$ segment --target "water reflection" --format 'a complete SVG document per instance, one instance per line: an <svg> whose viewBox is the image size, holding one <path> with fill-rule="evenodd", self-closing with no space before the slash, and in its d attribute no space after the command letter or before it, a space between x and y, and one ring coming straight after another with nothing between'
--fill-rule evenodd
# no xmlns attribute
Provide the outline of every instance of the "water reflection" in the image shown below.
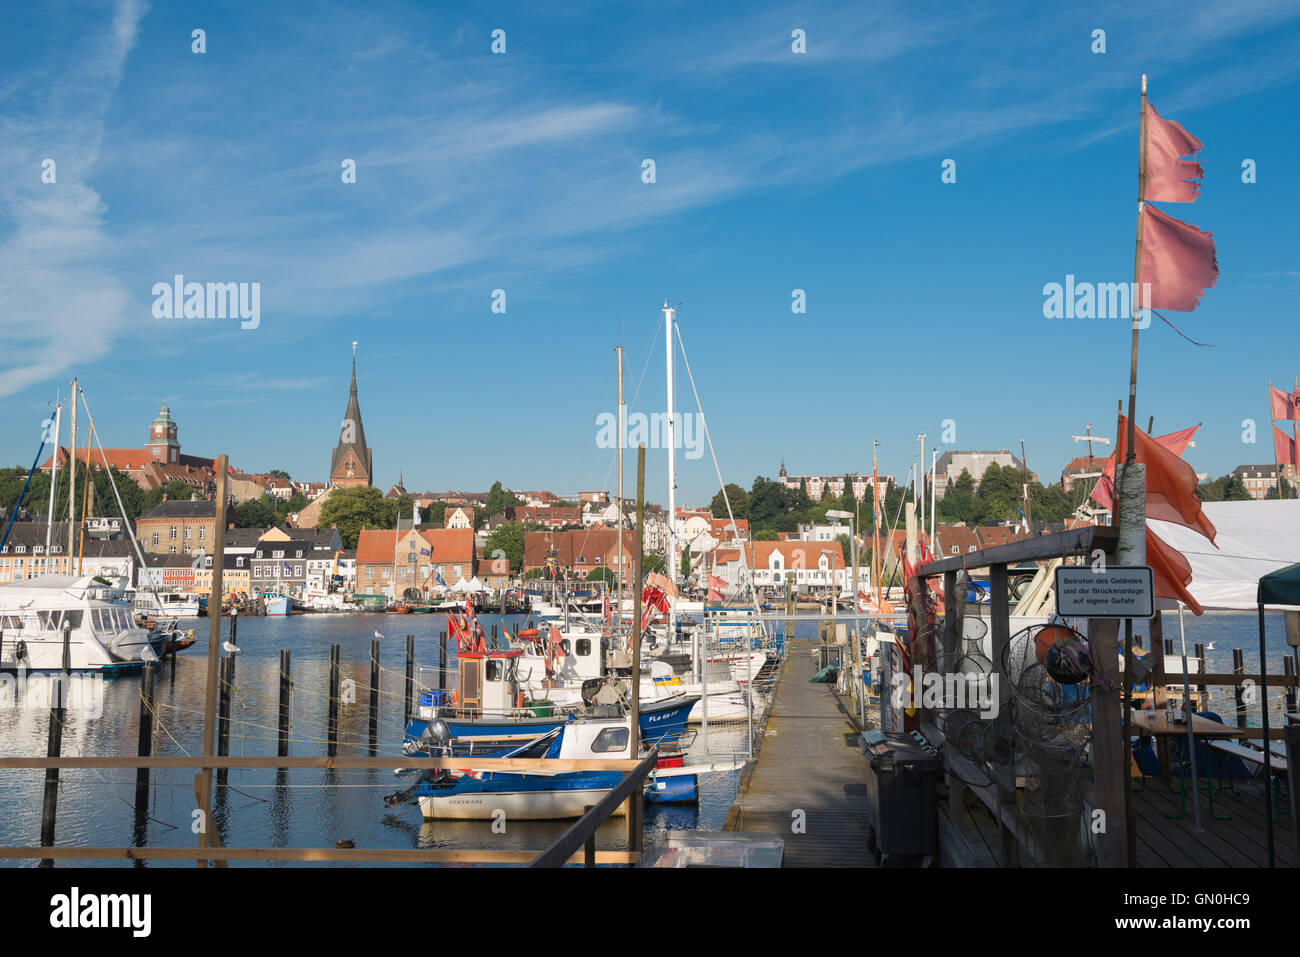
<svg viewBox="0 0 1300 957"><path fill-rule="evenodd" d="M406 634L413 634L417 664L438 666L438 632L445 624L439 616L363 615L241 619L238 661L231 689L230 753L235 756L276 754L281 648L291 651L292 700L289 754L326 754L328 663L331 643L341 645L341 677L355 682L355 699L340 706L340 756L369 753L370 643L376 629L386 636L380 643L380 686L376 749L380 755L401 755ZM389 771L234 769L225 787L215 788L212 823L227 846L333 847L339 839L353 840L357 848L546 848L568 825L562 822L510 822L505 833L493 833L492 822L422 821L415 807L386 811L381 800L410 781ZM66 770L61 774L56 841L62 845L194 846L195 799L192 769L152 771L147 808L136 810L135 771ZM196 645L157 673L153 753L160 755L201 754L206 680L207 620L198 621ZM111 679L105 682L101 715L69 710L63 739L64 755L135 755L140 731L139 676ZM11 846L39 844L43 771L0 772L0 842ZM1210 672L1230 671L1232 648L1243 648L1247 671L1258 670L1256 618L1250 613L1212 613L1187 620L1188 643L1215 643L1208 653ZM644 816L648 840L669 829L719 829L735 794L736 772L705 775L699 807L648 805ZM45 755L49 716L46 708L0 707L0 751L7 755ZM709 748L720 760L743 755L745 732L741 725L709 729ZM1287 649L1281 615L1269 615L1269 662L1276 672ZM601 850L626 847L624 820L616 817L598 832ZM1233 709L1230 690L1212 692L1214 709L1227 717ZM1177 639L1177 618L1166 615L1166 634ZM799 634L815 635L815 621L801 621ZM483 616L489 629L499 618Z"/></svg>

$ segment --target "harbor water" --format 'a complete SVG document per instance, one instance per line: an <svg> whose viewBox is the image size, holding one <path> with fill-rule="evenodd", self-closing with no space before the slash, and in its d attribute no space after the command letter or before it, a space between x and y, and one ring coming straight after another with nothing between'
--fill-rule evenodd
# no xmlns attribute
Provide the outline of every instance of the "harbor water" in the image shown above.
<svg viewBox="0 0 1300 957"><path fill-rule="evenodd" d="M348 614L239 619L231 712L230 755L274 755L276 750L280 651L290 651L293 686L290 755L325 756L330 645L340 644L342 682L339 755L367 755L371 641L379 631L381 667L377 754L401 755L406 634L414 635L417 667L437 668L442 615ZM414 778L389 771L292 769L287 771L235 769L214 793L214 823L226 845L244 847L333 847L341 839L361 848L544 849L572 822L507 822L503 833L490 822L423 821L414 806L386 810L382 798L407 786ZM192 769L152 771L147 820L138 820L134 809L135 771L77 769L61 771L56 839L58 845L194 847L196 809ZM192 620L198 641L175 661L157 668L154 755L201 754L209 620ZM140 677L131 675L104 680L102 701L90 709L69 709L63 737L63 756L120 756L137 754ZM1195 642L1207 645L1208 672L1231 672L1233 648L1242 648L1247 672L1258 672L1257 618L1253 613L1213 612L1186 619L1188 653ZM702 776L699 806L646 806L646 841L668 830L720 828L736 794L736 770ZM22 770L0 772L0 844L25 846L39 845L44 771ZM0 710L0 752L9 757L45 755L50 711L30 698L25 704L7 695ZM745 724L709 728L707 750L716 763L744 757ZM1280 674L1282 657L1289 655L1281 614L1267 615L1269 671ZM601 850L626 847L625 821L615 817L597 835ZM1233 721L1231 690L1213 689L1210 705L1229 722ZM815 637L817 617L799 615L798 637ZM1177 645L1177 615L1165 614L1165 634ZM1269 690L1275 720L1280 712L1282 692ZM489 632L504 619L486 614L480 618ZM1249 709L1248 724L1259 724L1258 706ZM223 640L229 635L229 619L222 619ZM701 735L691 753L705 746ZM524 622L508 618L512 630Z"/></svg>

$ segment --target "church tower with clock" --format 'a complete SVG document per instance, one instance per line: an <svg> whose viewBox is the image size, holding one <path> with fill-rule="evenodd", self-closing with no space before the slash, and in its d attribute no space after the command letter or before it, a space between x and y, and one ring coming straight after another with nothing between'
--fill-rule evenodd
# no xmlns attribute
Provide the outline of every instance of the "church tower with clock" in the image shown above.
<svg viewBox="0 0 1300 957"><path fill-rule="evenodd" d="M366 445L357 393L356 370L356 341L353 347L352 375L348 401L338 443L332 455L329 477L331 487L345 487L368 486L372 484L373 472L372 450Z"/></svg>

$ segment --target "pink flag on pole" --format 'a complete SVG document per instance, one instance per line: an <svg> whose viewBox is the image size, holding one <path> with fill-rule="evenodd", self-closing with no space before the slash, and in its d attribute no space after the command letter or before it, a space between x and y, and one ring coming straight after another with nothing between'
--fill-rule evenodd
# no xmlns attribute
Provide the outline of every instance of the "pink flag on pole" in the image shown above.
<svg viewBox="0 0 1300 957"><path fill-rule="evenodd" d="M1150 204L1143 204L1141 281L1150 284L1150 308L1183 311L1195 310L1205 289L1214 286L1219 273L1212 234L1202 232L1195 226L1172 218Z"/></svg>
<svg viewBox="0 0 1300 957"><path fill-rule="evenodd" d="M1090 497L1106 509L1112 508L1114 500L1115 455L1108 458L1102 474ZM1155 442L1176 456L1181 457L1191 441L1199 425L1155 437Z"/></svg>
<svg viewBox="0 0 1300 957"><path fill-rule="evenodd" d="M1275 427L1275 448L1276 460L1278 464L1284 466L1289 464L1300 468L1300 449L1298 449L1296 440Z"/></svg>
<svg viewBox="0 0 1300 957"><path fill-rule="evenodd" d="M1292 420L1300 420L1300 391L1289 394L1270 385L1270 394L1273 419Z"/></svg>
<svg viewBox="0 0 1300 957"><path fill-rule="evenodd" d="M1203 167L1194 160L1185 160L1181 157L1195 154L1204 146L1199 140L1187 132L1179 123L1162 119L1148 100L1147 105L1146 184L1145 196L1147 200L1174 202L1192 202L1198 198L1200 183L1188 180L1203 178Z"/></svg>

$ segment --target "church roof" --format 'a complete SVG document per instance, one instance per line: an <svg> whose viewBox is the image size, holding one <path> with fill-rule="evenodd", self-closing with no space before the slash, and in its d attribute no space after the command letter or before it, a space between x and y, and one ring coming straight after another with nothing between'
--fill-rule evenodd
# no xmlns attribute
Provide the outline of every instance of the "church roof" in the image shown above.
<svg viewBox="0 0 1300 957"><path fill-rule="evenodd" d="M364 470L367 480L372 479L373 475L371 450L366 445L358 399L354 354L349 398L338 443L331 458L330 476L333 477L345 459L348 451L352 450Z"/></svg>

